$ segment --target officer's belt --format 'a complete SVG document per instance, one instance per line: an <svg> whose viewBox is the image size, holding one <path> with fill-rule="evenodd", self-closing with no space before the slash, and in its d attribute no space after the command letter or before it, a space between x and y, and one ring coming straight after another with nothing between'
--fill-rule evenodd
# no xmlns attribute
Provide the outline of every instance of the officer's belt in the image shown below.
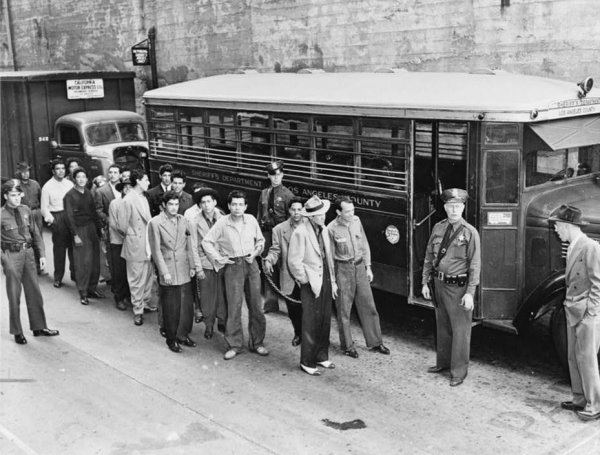
<svg viewBox="0 0 600 455"><path fill-rule="evenodd" d="M354 259L342 260L337 260L336 258L335 262L340 263L347 263L357 265L361 264L363 262L363 258L357 259L359 260L354 261Z"/></svg>
<svg viewBox="0 0 600 455"><path fill-rule="evenodd" d="M26 242L1 242L0 246L2 250L2 251L19 252L22 250L27 249L32 247L32 243L33 242L30 241Z"/></svg>
<svg viewBox="0 0 600 455"><path fill-rule="evenodd" d="M433 276L437 279L441 281L446 284L456 285L460 287L465 286L467 282L468 278L468 274L451 275L447 275L440 271L434 271Z"/></svg>

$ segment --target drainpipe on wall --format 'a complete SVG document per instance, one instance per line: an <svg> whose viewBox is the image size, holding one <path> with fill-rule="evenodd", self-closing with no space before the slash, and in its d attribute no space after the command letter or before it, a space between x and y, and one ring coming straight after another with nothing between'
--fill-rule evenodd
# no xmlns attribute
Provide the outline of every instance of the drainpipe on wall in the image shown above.
<svg viewBox="0 0 600 455"><path fill-rule="evenodd" d="M13 34L14 34L11 17L10 10L10 4L9 0L5 0L4 5L5 21L7 25L6 27L7 31L7 37L9 52L10 53L14 71L18 71L18 67L17 62L16 55L13 44Z"/></svg>

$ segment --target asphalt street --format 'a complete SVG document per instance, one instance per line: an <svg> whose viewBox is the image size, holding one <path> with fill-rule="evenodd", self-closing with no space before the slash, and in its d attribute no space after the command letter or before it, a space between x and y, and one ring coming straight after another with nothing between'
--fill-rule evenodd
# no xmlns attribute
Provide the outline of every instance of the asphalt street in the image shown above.
<svg viewBox="0 0 600 455"><path fill-rule="evenodd" d="M80 305L74 284L67 279L64 288L54 289L50 277L40 278L49 327L61 330L60 337L35 339L28 328L23 300L21 316L29 343L23 347L15 344L8 332L8 312L4 282L2 276L0 336L0 454L12 454L170 454L495 454L600 454L600 422L582 423L573 412L561 410L559 402L570 399L569 385L555 359L546 330L540 327L527 337L517 337L478 327L474 329L472 359L468 378L462 386L450 389L447 376L427 374L426 369L435 362L431 312L412 308L378 294L384 330L384 342L393 351L389 357L367 351L358 324L353 329L360 356L358 360L341 355L336 324L332 324L330 357L338 367L312 378L299 370L299 348L291 347L292 329L285 313L268 314L266 345L272 353L266 358L247 352L227 362L221 358L227 346L219 333L210 341L202 339L204 324L196 324L192 336L199 344L179 354L171 353L157 331L156 314L147 315L143 327L134 326L131 312L118 312L105 285L106 299L92 301L88 307ZM47 250L51 250L51 240L45 235Z"/></svg>

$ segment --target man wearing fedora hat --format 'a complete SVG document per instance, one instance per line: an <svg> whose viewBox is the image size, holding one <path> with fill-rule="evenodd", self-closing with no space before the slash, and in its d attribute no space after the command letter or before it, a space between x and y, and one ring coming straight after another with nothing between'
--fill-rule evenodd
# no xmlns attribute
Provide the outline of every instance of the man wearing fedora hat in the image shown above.
<svg viewBox="0 0 600 455"><path fill-rule="evenodd" d="M30 208L33 221L37 226L40 233L42 233L43 221L41 210L41 188L39 184L36 180L30 178L30 172L31 166L25 161L21 161L16 164L16 169L15 176L20 181L20 185L23 193L21 204ZM48 272L40 268L40 259L37 255L38 249L34 250L38 275L47 276Z"/></svg>
<svg viewBox="0 0 600 455"><path fill-rule="evenodd" d="M266 165L265 168L267 172L270 183L269 187L262 190L259 200L257 218L265 239L265 247L264 251L266 255L272 243L272 231L275 226L287 220L290 205L294 195L289 189L282 184L284 175L283 168L283 163L280 159ZM279 304L277 296L270 287L267 281L263 279L263 287L265 299L264 304L264 313L279 311ZM278 270L274 270L273 280L277 283L279 274Z"/></svg>
<svg viewBox="0 0 600 455"><path fill-rule="evenodd" d="M564 303L567 327L568 360L573 400L560 403L562 408L575 411L582 420L594 420L600 418L600 376L598 370L597 354L600 347L600 245L582 232L581 227L587 224L582 218L582 211L575 206L563 205L552 213L549 219L562 242L570 242L567 250L565 276L567 289Z"/></svg>
<svg viewBox="0 0 600 455"><path fill-rule="evenodd" d="M481 266L480 239L477 230L462 217L468 195L465 190L454 188L443 191L441 196L448 218L434 225L426 250L422 276L422 296L429 301L433 297L429 285L433 284L433 295L435 307L437 338L436 349L436 365L429 368L428 372L437 373L450 369L450 386L455 387L463 383L468 371L471 332L475 290L479 283Z"/></svg>
<svg viewBox="0 0 600 455"><path fill-rule="evenodd" d="M195 314L198 320L198 314L202 315L205 323L205 330L204 337L209 340L213 336L215 319L219 320L218 325L223 332L226 319L226 313L224 275L224 269L210 259L202 246L202 241L208 232L219 219L225 215L217 206L218 194L214 189L207 187L198 187L192 195L195 205L186 210L184 216L190 224L191 235L195 265L198 272L196 276L199 299L200 312Z"/></svg>
<svg viewBox="0 0 600 455"><path fill-rule="evenodd" d="M334 364L330 361L328 352L330 331L332 298L337 297L337 287L335 279L333 257L328 230L325 224L326 214L330 207L330 202L313 195L304 205L302 215L308 218L308 222L299 225L294 231L290 240L288 254L288 266L291 274L301 287L302 315L302 334L300 368L309 375L321 375L318 366L325 368L335 368Z"/></svg>
<svg viewBox="0 0 600 455"><path fill-rule="evenodd" d="M123 199L127 194L131 188L131 181L127 178L121 178L115 185L115 190L119 193L120 197L116 197L110 201L108 209L109 252L112 271L112 276L111 287L117 309L123 311L127 309L127 305L130 301L131 296L127 279L127 265L125 260L121 256L123 243L126 233L119 229L119 218L123 216Z"/></svg>

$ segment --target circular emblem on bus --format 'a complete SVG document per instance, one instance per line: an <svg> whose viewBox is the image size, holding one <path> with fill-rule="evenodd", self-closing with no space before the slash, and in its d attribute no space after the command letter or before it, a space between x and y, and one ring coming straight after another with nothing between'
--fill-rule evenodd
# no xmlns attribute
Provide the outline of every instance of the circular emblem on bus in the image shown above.
<svg viewBox="0 0 600 455"><path fill-rule="evenodd" d="M385 233L386 238L391 244L395 244L399 242L400 236L399 230L396 226L392 225L386 226Z"/></svg>

